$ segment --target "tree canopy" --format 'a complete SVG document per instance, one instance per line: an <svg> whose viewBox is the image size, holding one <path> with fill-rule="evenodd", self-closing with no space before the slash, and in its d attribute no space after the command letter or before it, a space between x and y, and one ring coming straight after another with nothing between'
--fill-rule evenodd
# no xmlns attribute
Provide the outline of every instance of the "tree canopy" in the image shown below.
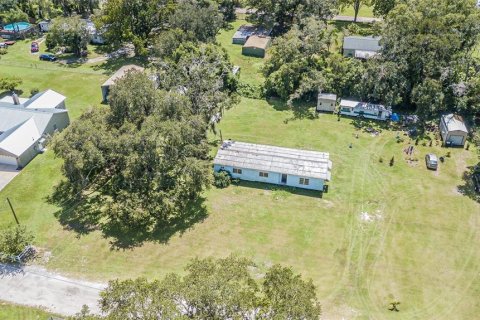
<svg viewBox="0 0 480 320"><path fill-rule="evenodd" d="M274 265L266 270L259 280L257 275L260 271L251 260L231 256L226 258L215 260L211 258L203 259L195 259L187 266L185 275L169 274L162 280L150 282L143 278L123 281L111 281L107 289L102 292L100 304L106 319L207 319L211 320L236 319L301 319L308 320L319 319L321 308L315 293L316 289L311 280L305 281L290 268ZM80 316L76 319L89 319L85 314Z"/></svg>
<svg viewBox="0 0 480 320"><path fill-rule="evenodd" d="M383 32L381 57L371 61L362 81L366 86L365 92L369 92L369 98L391 104L414 105L424 117L436 112L448 109L453 110L468 108L479 109L478 101L474 96L478 89L477 71L479 67L479 61L473 54L480 32L480 14L471 0L434 0L429 2L418 0L410 0L398 4L387 16Z"/></svg>
<svg viewBox="0 0 480 320"><path fill-rule="evenodd" d="M46 42L47 48L51 50L61 46L68 47L75 55L80 56L82 50L86 50L90 39L90 34L88 30L86 22L78 16L61 18L55 19L47 35Z"/></svg>
<svg viewBox="0 0 480 320"><path fill-rule="evenodd" d="M326 19L332 16L336 11L336 0L246 0L246 5L257 10L250 16L250 20L261 25L271 26L275 26L275 33L282 34L288 31L296 23L303 18L314 17L321 19Z"/></svg>

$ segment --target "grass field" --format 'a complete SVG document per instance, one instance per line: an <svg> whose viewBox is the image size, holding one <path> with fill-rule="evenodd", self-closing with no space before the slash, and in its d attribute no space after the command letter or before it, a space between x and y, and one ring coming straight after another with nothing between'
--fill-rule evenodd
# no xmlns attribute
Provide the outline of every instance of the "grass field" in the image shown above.
<svg viewBox="0 0 480 320"><path fill-rule="evenodd" d="M0 194L0 228L13 223L5 197L11 198L21 222L29 226L37 236L36 244L41 250L40 258L35 262L61 273L97 280L143 276L158 278L169 272L181 272L190 258L212 256L220 257L235 253L251 257L263 268L277 262L291 267L316 283L325 319L475 319L480 311L480 232L480 204L464 187L463 173L476 162L476 150L450 149L451 155L437 172L425 170L423 155L431 151L443 156L448 151L437 146L417 146L415 156L419 161L408 164L402 151L410 142L396 143L397 131L384 129L377 137L356 129L352 120L322 114L317 117L311 109L289 110L278 101L243 99L240 104L227 112L220 125L223 138L330 152L333 163L332 179L329 192L321 198L316 193L277 188L269 185L242 183L222 190L212 189L205 193L206 219L187 230L180 230L165 243L151 241L131 250L113 250L109 239L98 231L80 235L63 227L54 216L58 209L46 203L46 198L61 178L59 160L54 158L51 151L39 156L20 173ZM105 78L104 71L85 68L39 71L33 68L7 65L1 60L3 72L26 79L22 88L26 90L40 82L41 88L52 87L68 96L67 104L74 119L89 106L100 102L100 85ZM399 313L387 311L388 303L397 300L401 302ZM249 65L248 61L237 55L235 64ZM393 155L395 160L393 167L388 164ZM248 80L248 72L241 75Z"/></svg>
<svg viewBox="0 0 480 320"><path fill-rule="evenodd" d="M227 30L222 30L216 39L227 51L233 64L241 67L240 76L240 80L255 85L259 85L264 82L264 78L260 71L264 62L264 58L249 57L242 55L242 45L232 44L232 36L241 25L248 24L245 20L240 20L240 19L231 24L232 28Z"/></svg>
<svg viewBox="0 0 480 320"><path fill-rule="evenodd" d="M358 16L361 17L366 17L371 18L369 17L374 17L373 10L374 9L368 6L362 5L360 8ZM342 10L339 14L345 16L354 16L355 14L353 7L354 6L347 6L346 8Z"/></svg>
<svg viewBox="0 0 480 320"><path fill-rule="evenodd" d="M44 311L40 309L32 308L5 303L0 300L0 319L13 320L47 320L51 316L55 315Z"/></svg>

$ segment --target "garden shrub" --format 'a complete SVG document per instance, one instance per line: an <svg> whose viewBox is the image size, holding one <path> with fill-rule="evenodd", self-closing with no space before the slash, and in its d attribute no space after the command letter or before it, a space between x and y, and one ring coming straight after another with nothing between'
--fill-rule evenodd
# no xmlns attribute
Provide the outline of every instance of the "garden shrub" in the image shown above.
<svg viewBox="0 0 480 320"><path fill-rule="evenodd" d="M226 171L222 171L218 172L214 172L214 186L218 188L225 188L229 186L231 184L232 180L230 174Z"/></svg>
<svg viewBox="0 0 480 320"><path fill-rule="evenodd" d="M0 252L7 256L15 256L20 254L28 244L29 246L35 237L27 230L25 226L20 226L16 225L18 226L8 228L0 231ZM5 257L0 256L0 261L5 260Z"/></svg>

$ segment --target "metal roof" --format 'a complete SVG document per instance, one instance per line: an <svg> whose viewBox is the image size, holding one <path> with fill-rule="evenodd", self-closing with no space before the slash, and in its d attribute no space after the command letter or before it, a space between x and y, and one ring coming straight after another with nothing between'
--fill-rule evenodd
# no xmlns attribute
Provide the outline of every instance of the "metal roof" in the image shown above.
<svg viewBox="0 0 480 320"><path fill-rule="evenodd" d="M247 143L229 140L223 142L214 160L214 164L222 166L230 166L238 168L248 169L294 175L303 177L316 178L322 179L327 181L331 179L331 173L332 163L329 159L329 153L288 148Z"/></svg>
<svg viewBox="0 0 480 320"><path fill-rule="evenodd" d="M336 101L337 97L337 95L329 93L319 93L318 95L318 99L320 99Z"/></svg>
<svg viewBox="0 0 480 320"><path fill-rule="evenodd" d="M257 48L266 49L269 45L271 41L271 38L269 37L253 35L254 36L250 36L246 42L243 47Z"/></svg>
<svg viewBox="0 0 480 320"><path fill-rule="evenodd" d="M253 35L262 36L269 36L271 33L272 29L271 29L249 25L242 25L238 29L233 36L233 39L245 39Z"/></svg>
<svg viewBox="0 0 480 320"><path fill-rule="evenodd" d="M467 133L468 133L468 129L467 129L462 117L458 115L454 114L449 114L447 115L443 115L442 118L449 132L450 131L461 131Z"/></svg>
<svg viewBox="0 0 480 320"><path fill-rule="evenodd" d="M381 37L375 37L369 36L365 37L361 36L348 36L344 38L343 49L351 50L355 50L375 52L379 51L381 48L379 42L381 39Z"/></svg>
<svg viewBox="0 0 480 320"><path fill-rule="evenodd" d="M27 101L19 105L15 105L12 97L0 100L0 152L3 154L8 154L12 156L19 156L41 137L45 132L49 124L53 117L60 113L67 113L68 111L64 109L55 109L57 105L65 100L65 97L51 90L36 95ZM20 99L21 102L26 100Z"/></svg>
<svg viewBox="0 0 480 320"><path fill-rule="evenodd" d="M340 107L355 108L365 110L374 110L378 111L379 110L386 111L390 111L391 109L384 106L384 105L368 103L355 101L351 100L341 99L340 103Z"/></svg>
<svg viewBox="0 0 480 320"><path fill-rule="evenodd" d="M102 86L110 86L114 84L116 80L117 80L123 77L129 71L134 71L143 72L145 69L142 67L135 65L127 65L122 67L118 70L108 79L105 82Z"/></svg>
<svg viewBox="0 0 480 320"><path fill-rule="evenodd" d="M54 91L49 89L49 90L37 94L23 104L25 108L33 109L50 108L54 108L60 104L65 101L66 97Z"/></svg>

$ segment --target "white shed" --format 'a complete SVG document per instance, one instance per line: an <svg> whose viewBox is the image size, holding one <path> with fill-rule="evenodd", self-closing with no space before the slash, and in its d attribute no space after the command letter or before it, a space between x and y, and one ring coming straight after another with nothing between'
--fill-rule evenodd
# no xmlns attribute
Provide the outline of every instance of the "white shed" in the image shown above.
<svg viewBox="0 0 480 320"><path fill-rule="evenodd" d="M442 115L440 122L440 130L443 142L445 146L463 146L466 141L468 133L466 126L462 117L458 115L454 114L449 114L447 115Z"/></svg>
<svg viewBox="0 0 480 320"><path fill-rule="evenodd" d="M317 102L317 106L316 111L334 112L336 107L337 97L335 94L327 93L319 93L318 96Z"/></svg>

